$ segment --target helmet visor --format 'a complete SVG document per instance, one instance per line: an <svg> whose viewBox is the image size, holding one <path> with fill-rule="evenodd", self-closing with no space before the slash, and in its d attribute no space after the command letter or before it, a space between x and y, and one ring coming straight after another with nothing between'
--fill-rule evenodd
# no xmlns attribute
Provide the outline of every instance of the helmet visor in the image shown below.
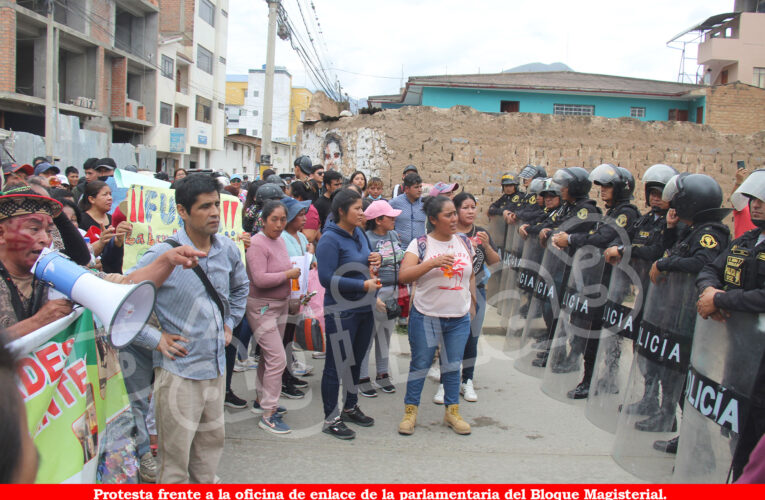
<svg viewBox="0 0 765 500"><path fill-rule="evenodd" d="M540 178L536 178L531 181L528 189L528 193L537 194L541 193L545 186L547 179Z"/></svg>
<svg viewBox="0 0 765 500"><path fill-rule="evenodd" d="M554 182L561 187L567 187L574 178L571 174L567 172L563 169L559 170L553 175L552 180Z"/></svg>
<svg viewBox="0 0 765 500"><path fill-rule="evenodd" d="M679 181L680 179L680 175L675 175L667 182L662 193L662 199L665 201L672 201L677 194L679 193L680 189Z"/></svg>
<svg viewBox="0 0 765 500"><path fill-rule="evenodd" d="M748 205L750 196L765 201L765 169L758 169L751 173L731 196L731 202L737 211L741 211Z"/></svg>
<svg viewBox="0 0 765 500"><path fill-rule="evenodd" d="M601 164L592 171L589 175L589 180L598 185L608 185L613 183L620 178L616 168L610 164Z"/></svg>
<svg viewBox="0 0 765 500"><path fill-rule="evenodd" d="M519 177L523 178L524 179L530 179L534 177L535 177L537 170L535 166L531 165L528 165L522 169L519 175Z"/></svg>

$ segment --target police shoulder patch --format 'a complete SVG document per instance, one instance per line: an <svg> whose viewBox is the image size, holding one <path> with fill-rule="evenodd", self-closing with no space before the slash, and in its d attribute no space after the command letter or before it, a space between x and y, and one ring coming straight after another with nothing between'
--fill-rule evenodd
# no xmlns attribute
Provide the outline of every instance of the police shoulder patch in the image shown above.
<svg viewBox="0 0 765 500"><path fill-rule="evenodd" d="M519 199L519 195L517 194L513 196L511 200L513 202L518 202Z"/></svg>
<svg viewBox="0 0 765 500"><path fill-rule="evenodd" d="M586 219L589 213L587 209L585 208L583 208L578 211L577 216L580 219Z"/></svg>
<svg viewBox="0 0 765 500"><path fill-rule="evenodd" d="M621 227L625 227L627 223L627 215L625 214L620 214L616 219L616 221L617 225Z"/></svg>
<svg viewBox="0 0 765 500"><path fill-rule="evenodd" d="M765 252L760 252L757 257L758 261L759 260L765 261Z"/></svg>
<svg viewBox="0 0 765 500"><path fill-rule="evenodd" d="M536 195L533 195L529 198L528 203L531 204L535 204L537 200Z"/></svg>
<svg viewBox="0 0 765 500"><path fill-rule="evenodd" d="M712 235L707 233L702 236L700 240L700 245L705 248L714 248L718 246L718 243L716 239Z"/></svg>

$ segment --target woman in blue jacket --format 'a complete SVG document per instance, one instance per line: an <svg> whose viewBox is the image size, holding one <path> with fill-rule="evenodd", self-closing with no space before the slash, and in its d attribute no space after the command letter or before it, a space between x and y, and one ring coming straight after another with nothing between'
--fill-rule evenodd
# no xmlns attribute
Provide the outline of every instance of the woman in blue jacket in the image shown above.
<svg viewBox="0 0 765 500"><path fill-rule="evenodd" d="M363 229L366 223L360 194L352 189L343 189L333 197L331 209L334 221L328 221L316 248L319 279L325 290L324 307L326 331L326 360L322 376L321 387L325 418L323 432L341 439L353 439L356 433L346 426L345 421L366 427L374 425L374 419L364 414L357 405L358 398L357 389L360 366L370 342L374 326L373 307L375 303L375 293L381 286L378 279L370 277L370 271L380 267L380 254L372 251ZM338 397L341 376L345 393L343 410L339 412Z"/></svg>

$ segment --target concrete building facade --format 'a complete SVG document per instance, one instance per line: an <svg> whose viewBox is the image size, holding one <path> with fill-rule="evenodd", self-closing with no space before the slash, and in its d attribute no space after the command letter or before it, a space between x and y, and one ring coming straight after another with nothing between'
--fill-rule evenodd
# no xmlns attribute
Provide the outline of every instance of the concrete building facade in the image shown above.
<svg viewBox="0 0 765 500"><path fill-rule="evenodd" d="M47 156L55 157L60 133L58 125L60 115L77 116L82 128L107 133L111 142L137 145L144 142L144 135L156 122L157 41L159 26L159 0L70 0L66 2L46 2L38 0L7 0L0 7L0 127L44 137Z"/></svg>
<svg viewBox="0 0 765 500"><path fill-rule="evenodd" d="M147 141L157 146L157 169L172 174L177 168L218 170L211 160L214 151L224 151L225 121L225 86L228 20L228 0L160 0L160 37L158 46L159 80L156 87L157 103L157 124L147 136Z"/></svg>
<svg viewBox="0 0 765 500"><path fill-rule="evenodd" d="M262 137L265 81L265 68L259 69L250 69L248 73L248 80L247 93L244 100L244 104L240 109L239 124L238 129L246 129L246 134L256 137ZM292 77L286 68L277 66L274 72L274 91L272 121L272 141L289 142L290 114L291 107Z"/></svg>

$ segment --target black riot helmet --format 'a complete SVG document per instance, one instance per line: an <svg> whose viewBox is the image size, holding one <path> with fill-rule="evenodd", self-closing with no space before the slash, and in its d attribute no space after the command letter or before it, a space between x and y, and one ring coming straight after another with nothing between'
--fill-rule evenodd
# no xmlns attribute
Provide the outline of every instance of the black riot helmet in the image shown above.
<svg viewBox="0 0 765 500"><path fill-rule="evenodd" d="M595 184L601 186L613 186L613 202L628 201L632 199L635 186L635 180L631 173L624 168L608 164L601 164L592 171L589 175L589 179Z"/></svg>
<svg viewBox="0 0 765 500"><path fill-rule="evenodd" d="M543 178L547 177L545 169L541 166L536 166L529 164L524 167L521 171L519 175L520 178L525 179Z"/></svg>
<svg viewBox="0 0 765 500"><path fill-rule="evenodd" d="M543 196L551 195L556 196L560 196L561 194L560 187L552 178L544 179L544 186L540 193Z"/></svg>
<svg viewBox="0 0 765 500"><path fill-rule="evenodd" d="M589 179L589 174L586 169L579 167L567 167L557 171L551 179L560 186L568 189L569 196L575 199L579 199L586 198L589 194L592 183Z"/></svg>
<svg viewBox="0 0 765 500"><path fill-rule="evenodd" d="M765 202L765 169L757 169L748 176L737 190L731 195L731 202L738 211L742 210L755 198ZM765 229L765 220L751 217L752 223L760 229Z"/></svg>
<svg viewBox="0 0 765 500"><path fill-rule="evenodd" d="M535 178L530 182L528 189L528 194L540 195L545 188L546 182L550 179L544 178Z"/></svg>
<svg viewBox="0 0 765 500"><path fill-rule="evenodd" d="M667 183L673 176L678 175L678 172L671 166L664 164L655 164L646 170L642 178L644 185L646 206L649 206L650 191L654 189L659 189L662 193Z"/></svg>
<svg viewBox="0 0 765 500"><path fill-rule="evenodd" d="M511 172L506 172L501 178L501 184L502 186L509 185L514 185L518 186L519 184L518 176L515 173Z"/></svg>
<svg viewBox="0 0 765 500"><path fill-rule="evenodd" d="M696 223L709 222L713 221L718 222L730 213L731 209L720 208L723 200L722 190L718 183L710 176L703 174L682 173L671 178L665 186L662 197L666 201L670 201L670 207L676 210L678 217Z"/></svg>
<svg viewBox="0 0 765 500"><path fill-rule="evenodd" d="M255 197L255 204L261 207L269 200L280 200L285 198L285 194L278 185L270 183L265 183L258 188Z"/></svg>
<svg viewBox="0 0 765 500"><path fill-rule="evenodd" d="M307 156L303 155L295 159L294 166L300 169L304 174L309 175L313 173L313 168L311 159Z"/></svg>

